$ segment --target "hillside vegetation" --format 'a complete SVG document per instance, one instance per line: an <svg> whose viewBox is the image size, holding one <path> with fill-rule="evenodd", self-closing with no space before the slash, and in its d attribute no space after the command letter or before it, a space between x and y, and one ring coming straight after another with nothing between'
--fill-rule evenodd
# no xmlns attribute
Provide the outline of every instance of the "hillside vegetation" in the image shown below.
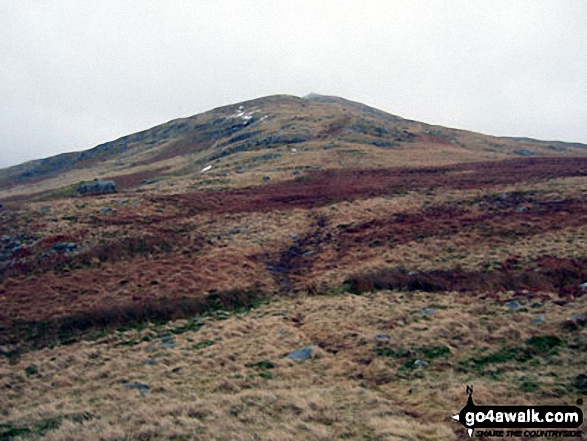
<svg viewBox="0 0 587 441"><path fill-rule="evenodd" d="M85 151L37 161L0 171L0 392L0 439L339 440L433 440L466 439L464 428L450 418L466 404L465 386L474 384L476 404L573 404L587 393L587 221L587 151L584 145L494 137L410 121L340 98L313 95L305 98L275 96L237 104L169 123ZM79 195L78 183L98 178L117 182L117 193Z"/></svg>

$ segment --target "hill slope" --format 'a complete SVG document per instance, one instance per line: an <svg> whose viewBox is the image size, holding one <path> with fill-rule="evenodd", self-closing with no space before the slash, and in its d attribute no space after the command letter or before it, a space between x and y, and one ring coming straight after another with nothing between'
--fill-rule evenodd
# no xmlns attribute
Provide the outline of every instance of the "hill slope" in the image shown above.
<svg viewBox="0 0 587 441"><path fill-rule="evenodd" d="M275 96L226 107L166 124L80 153L67 154L3 170L0 215L0 409L0 439L200 439L205 440L468 439L462 426L450 418L466 404L465 386L474 384L476 404L515 405L573 404L587 392L587 153L583 145L492 137L405 120L341 98L314 96L303 98ZM100 177L115 179L119 193L78 195L75 191L78 181Z"/></svg>
<svg viewBox="0 0 587 441"><path fill-rule="evenodd" d="M90 150L33 161L0 171L0 200L20 195L35 194L66 188L83 180L98 178L114 178L122 189L137 187L143 182L156 179L162 181L161 186L174 185L173 191L191 186L229 187L259 184L265 176L275 180L292 179L292 172L314 169L436 165L522 156L564 156L587 155L587 145L494 137L407 120L358 103L338 98L312 94L304 98L281 95L267 97L220 108L195 116L174 120L156 127L100 145ZM200 171L210 164L211 170L203 175Z"/></svg>

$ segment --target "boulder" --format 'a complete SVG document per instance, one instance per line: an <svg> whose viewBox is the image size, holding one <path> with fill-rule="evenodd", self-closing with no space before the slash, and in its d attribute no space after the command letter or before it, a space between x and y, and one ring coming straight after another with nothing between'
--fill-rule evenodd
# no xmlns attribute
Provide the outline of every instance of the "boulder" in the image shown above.
<svg viewBox="0 0 587 441"><path fill-rule="evenodd" d="M538 154L536 152L527 149L517 149L512 153L522 156L534 156Z"/></svg>
<svg viewBox="0 0 587 441"><path fill-rule="evenodd" d="M117 186L115 182L111 180L104 180L96 179L93 181L84 182L77 188L77 192L82 195L94 195L116 193L117 191Z"/></svg>
<svg viewBox="0 0 587 441"><path fill-rule="evenodd" d="M544 323L545 321L546 323L546 318L543 316L538 316L532 320L532 324L536 324L535 325Z"/></svg>
<svg viewBox="0 0 587 441"><path fill-rule="evenodd" d="M150 389L150 385L144 384L140 382L131 382L133 383L129 383L125 386L127 390L138 389L142 397L145 397L147 393Z"/></svg>
<svg viewBox="0 0 587 441"><path fill-rule="evenodd" d="M308 347L302 349L296 350L287 355L287 358L296 361L304 361L308 359L312 356L313 352L313 348L312 346L308 346Z"/></svg>

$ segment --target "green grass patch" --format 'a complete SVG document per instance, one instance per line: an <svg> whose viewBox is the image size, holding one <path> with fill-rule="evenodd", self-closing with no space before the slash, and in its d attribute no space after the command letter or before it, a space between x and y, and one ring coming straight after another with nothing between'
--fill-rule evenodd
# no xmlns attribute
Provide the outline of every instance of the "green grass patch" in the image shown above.
<svg viewBox="0 0 587 441"><path fill-rule="evenodd" d="M375 354L379 356L393 358L404 361L400 369L412 369L416 367L414 363L419 359L428 362L438 358L450 356L450 350L447 346L425 347L419 347L411 349L408 349L400 347L394 347L387 345L385 346L380 346L375 349Z"/></svg>
<svg viewBox="0 0 587 441"><path fill-rule="evenodd" d="M482 370L490 365L495 365L507 363L524 363L529 362L532 364L539 360L531 360L537 356L549 356L558 354L558 350L564 343L561 339L555 336L547 335L543 336L535 336L526 340L524 346L509 346L503 347L496 351L487 354L474 356L459 364L467 370L471 368L476 371Z"/></svg>
<svg viewBox="0 0 587 441"><path fill-rule="evenodd" d="M20 354L50 346L73 344L82 340L100 338L116 330L123 332L137 330L137 337L117 344L124 346L132 346L140 343L140 331L154 326L161 326L178 319L188 319L188 323L165 331L166 333L177 334L199 330L203 325L201 321L202 317L210 317L216 320L224 320L236 314L246 313L267 303L271 300L261 292L256 290L234 290L210 293L203 297L187 297L171 301L159 300L144 304L135 304L99 310L90 311L49 321L39 322L16 320L8 327L0 328L0 345L9 345L18 344L17 348L10 352L0 351L0 355L12 359L17 359Z"/></svg>
<svg viewBox="0 0 587 441"><path fill-rule="evenodd" d="M197 350L212 346L212 344L213 346L216 342L212 340L204 340L193 345L192 348L193 349Z"/></svg>
<svg viewBox="0 0 587 441"><path fill-rule="evenodd" d="M530 338L525 341L526 345L532 350L539 354L547 354L556 353L558 348L563 345L563 341L559 338L555 336L549 335L545 335L543 336L535 336Z"/></svg>
<svg viewBox="0 0 587 441"><path fill-rule="evenodd" d="M37 366L33 365L30 365L25 368L25 373L27 377L30 377L37 374L38 373L38 369Z"/></svg>
<svg viewBox="0 0 587 441"><path fill-rule="evenodd" d="M524 380L521 385L519 389L523 392L534 392L539 389L539 385L536 383L532 381L528 380Z"/></svg>
<svg viewBox="0 0 587 441"><path fill-rule="evenodd" d="M450 354L450 351L448 347L444 346L440 346L436 347L426 348L421 348L420 351L424 356L424 358L431 359L446 356Z"/></svg>
<svg viewBox="0 0 587 441"><path fill-rule="evenodd" d="M263 360L253 364L248 364L247 367L260 370L265 370L272 369L276 366L272 362L265 360Z"/></svg>
<svg viewBox="0 0 587 441"><path fill-rule="evenodd" d="M463 364L466 366L471 367L475 370L480 370L490 365L500 364L510 362L518 362L522 363L528 361L532 356L528 351L523 348L517 347L505 347L494 352L484 355L470 358Z"/></svg>
<svg viewBox="0 0 587 441"><path fill-rule="evenodd" d="M76 413L47 418L37 422L28 424L14 422L0 423L0 440L9 440L19 436L27 437L42 437L49 431L58 429L64 420L68 420L80 424L85 421L93 419L93 415L88 412L79 412L81 413Z"/></svg>

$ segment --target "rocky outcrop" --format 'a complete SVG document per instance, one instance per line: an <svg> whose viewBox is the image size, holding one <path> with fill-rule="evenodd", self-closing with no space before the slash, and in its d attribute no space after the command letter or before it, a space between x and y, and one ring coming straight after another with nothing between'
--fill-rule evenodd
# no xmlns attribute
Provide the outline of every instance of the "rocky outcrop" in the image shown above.
<svg viewBox="0 0 587 441"><path fill-rule="evenodd" d="M116 193L117 191L117 186L115 182L111 180L102 180L96 179L93 181L84 182L77 188L77 192L81 195L94 195Z"/></svg>

